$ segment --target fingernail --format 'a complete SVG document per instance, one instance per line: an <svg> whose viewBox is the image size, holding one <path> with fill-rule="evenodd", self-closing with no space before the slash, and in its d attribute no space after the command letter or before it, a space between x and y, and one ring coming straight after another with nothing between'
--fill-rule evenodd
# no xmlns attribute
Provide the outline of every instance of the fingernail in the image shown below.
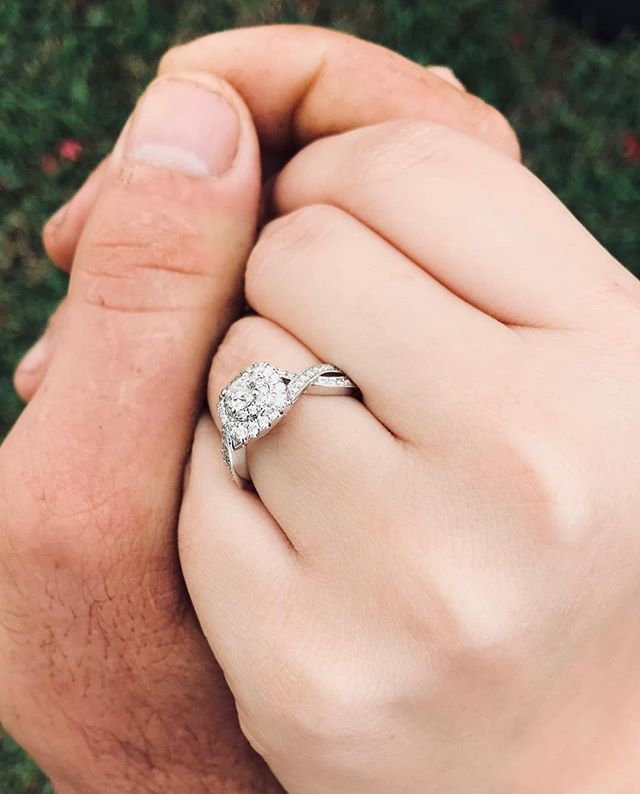
<svg viewBox="0 0 640 794"><path fill-rule="evenodd" d="M43 336L30 348L21 361L18 366L17 371L26 374L30 374L39 370L44 364L47 354L47 344L46 337Z"/></svg>
<svg viewBox="0 0 640 794"><path fill-rule="evenodd" d="M427 68L436 76L448 83L454 87L463 91L467 91L464 85L459 79L450 67L441 65L436 65Z"/></svg>
<svg viewBox="0 0 640 794"><path fill-rule="evenodd" d="M49 219L46 223L46 227L50 230L54 230L58 227L62 225L67 214L69 203L69 201L60 207Z"/></svg>
<svg viewBox="0 0 640 794"><path fill-rule="evenodd" d="M237 151L240 131L238 115L226 99L207 86L184 79L160 79L150 86L141 99L134 113L129 133L126 138L124 155L127 159L154 164L197 176L221 176L231 168Z"/></svg>

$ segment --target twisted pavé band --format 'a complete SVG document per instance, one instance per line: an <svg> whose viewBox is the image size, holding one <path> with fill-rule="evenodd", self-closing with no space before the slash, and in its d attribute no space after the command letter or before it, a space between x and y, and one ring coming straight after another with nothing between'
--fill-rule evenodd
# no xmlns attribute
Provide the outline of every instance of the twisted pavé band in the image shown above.
<svg viewBox="0 0 640 794"><path fill-rule="evenodd" d="M273 366L265 361L253 364L238 375L221 391L217 407L222 427L222 454L228 469L235 483L240 487L246 487L251 480L247 465L246 446L249 441L265 435L280 421L298 399L305 394L328 395L355 395L358 391L356 385L338 368L329 364L318 364L296 374Z"/></svg>

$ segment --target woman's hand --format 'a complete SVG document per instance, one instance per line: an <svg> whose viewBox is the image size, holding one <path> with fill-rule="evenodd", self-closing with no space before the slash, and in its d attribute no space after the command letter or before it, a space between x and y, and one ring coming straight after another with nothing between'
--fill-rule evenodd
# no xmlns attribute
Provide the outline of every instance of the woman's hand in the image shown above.
<svg viewBox="0 0 640 794"><path fill-rule="evenodd" d="M237 490L220 459L218 433L210 419L200 421L179 524L182 567L200 623L234 693L244 733L293 794L429 792L456 794L623 793L640 787L640 533L640 369L640 285L524 167L459 133L424 122L397 122L357 130L314 143L295 158L275 183L275 203L282 217L267 226L247 263L246 295L259 316L234 324L215 357L208 384L211 412L225 383L254 360L298 371L319 359L337 365L359 384L363 399L304 397L272 432L248 445L248 465L257 493Z"/></svg>
<svg viewBox="0 0 640 794"><path fill-rule="evenodd" d="M208 74L176 73L182 54L204 53L198 68L216 70L220 59L246 92L252 115L258 115L260 141L286 140L284 133L297 118L308 139L358 124L357 111L344 119L342 99L386 79L395 89L379 109L382 118L404 117L409 105L425 117L476 108L515 149L509 127L498 114L447 83L381 49L323 31L301 34L286 28L269 32L272 47L284 35L289 50L316 55L315 70L333 76L329 82L300 80L294 62L247 61L245 36L262 35L240 31L179 50L165 61L163 79L148 91L109 160L44 232L50 250L61 266L73 265L68 299L43 341L16 373L16 385L24 398L35 396L0 450L0 680L0 718L43 766L60 792L269 792L279 787L242 738L228 691L191 611L177 563L175 532L183 473L211 353L241 303L242 271L253 240L261 182L255 133L247 107L228 85ZM359 66L340 77L339 57L346 47ZM225 107L223 96L236 111L239 127L210 109Z"/></svg>

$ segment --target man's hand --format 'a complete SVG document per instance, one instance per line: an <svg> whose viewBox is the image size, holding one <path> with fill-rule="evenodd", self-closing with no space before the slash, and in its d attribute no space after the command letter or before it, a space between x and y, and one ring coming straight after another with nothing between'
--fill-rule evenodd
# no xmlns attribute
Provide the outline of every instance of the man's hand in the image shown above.
<svg viewBox="0 0 640 794"><path fill-rule="evenodd" d="M440 123L483 141L510 157L519 159L519 145L512 128L500 112L464 89L448 69L438 66L425 68L377 45L334 31L302 26L265 26L216 33L170 50L160 62L159 74L166 75L182 71L202 71L225 79L242 95L250 109L260 137L261 149L271 170L297 150L316 139L366 125L397 119L421 119ZM49 254L60 267L67 269L71 266L77 241L96 196L105 166L103 162L67 206L60 209L45 228L44 239Z"/></svg>
<svg viewBox="0 0 640 794"><path fill-rule="evenodd" d="M33 753L61 792L190 791L254 791L268 788L269 773L256 762L237 729L233 706L184 596L177 568L174 533L184 462L201 398L202 381L212 350L240 301L243 265L253 240L260 190L259 151L253 124L244 103L226 83L207 76L183 74L157 81L146 91L104 174L101 189L80 240L64 316L58 325L56 350L45 381L3 445L0 454L0 669L4 684L0 699L0 715L7 728Z"/></svg>
<svg viewBox="0 0 640 794"><path fill-rule="evenodd" d="M25 398L36 395L0 451L0 676L6 684L0 696L0 719L37 758L61 792L233 792L270 790L276 784L242 739L228 691L193 616L178 568L174 532L185 461L202 396L201 382L212 351L239 304L243 264L253 240L260 182L257 145L247 110L231 89L213 77L180 74L186 69L225 73L242 91L257 122L263 148L278 149L280 156L312 139L366 122L406 117L449 119L453 126L466 124L514 153L518 150L511 129L498 113L439 76L381 49L332 32L278 28L220 34L172 52L163 63L165 79L151 88L110 157L45 231L46 244L59 265L73 269L69 296L39 348L16 373L16 385ZM227 100L236 113L223 113Z"/></svg>

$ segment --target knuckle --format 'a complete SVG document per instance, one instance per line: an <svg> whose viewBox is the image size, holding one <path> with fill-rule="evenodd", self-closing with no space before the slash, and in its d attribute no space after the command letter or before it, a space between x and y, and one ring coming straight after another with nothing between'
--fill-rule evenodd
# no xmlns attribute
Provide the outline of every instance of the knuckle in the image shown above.
<svg viewBox="0 0 640 794"><path fill-rule="evenodd" d="M193 280L205 281L214 277L203 263L208 263L205 235L200 234L200 224L195 213L187 213L183 203L169 200L165 197L145 194L144 210L133 210L132 201L136 196L124 196L121 190L115 190L103 199L99 220L89 225L79 251L75 276L79 298L89 304L108 309L133 312L175 310L199 307L190 304L207 298L208 290L193 290Z"/></svg>
<svg viewBox="0 0 640 794"><path fill-rule="evenodd" d="M393 697L380 682L380 671L363 671L359 657L354 656L351 663L318 665L316 653L301 654L299 646L293 649L290 644L285 643L277 650L267 648L264 658L269 659L268 668L263 664L260 674L263 690L276 706L282 734L288 738L287 745L291 741L333 753L368 734L371 728ZM252 739L261 745L268 741L268 737L260 738L254 734ZM366 685L375 677L379 684L375 687ZM259 720L248 718L247 724L259 724Z"/></svg>
<svg viewBox="0 0 640 794"><path fill-rule="evenodd" d="M508 120L502 113L492 106L483 102L484 110L481 121L479 123L482 129L484 139L493 142L498 148L517 160L521 160L521 150L518 138L513 128Z"/></svg>
<svg viewBox="0 0 640 794"><path fill-rule="evenodd" d="M45 570L53 566L62 570L79 573L88 570L99 570L105 566L112 555L117 554L124 541L146 518L144 510L122 491L110 491L76 482L76 492L72 495L63 493L68 483L52 476L31 483L32 500L39 508L40 515L37 521L21 525L20 530L20 543L34 568Z"/></svg>
<svg viewBox="0 0 640 794"><path fill-rule="evenodd" d="M0 480L1 506L17 520L0 522L1 566L5 600L0 615L0 622L24 649L38 648L38 665L42 665L48 680L54 679L74 690L77 668L68 653L70 646L100 649L109 646L114 656L127 656L141 627L160 642L170 635L182 609L179 588L175 586L173 561L169 562L138 542L139 532L151 522L152 510L116 488L95 487L92 479L49 472L31 473L17 485L5 471L4 461L0 461Z"/></svg>
<svg viewBox="0 0 640 794"><path fill-rule="evenodd" d="M634 279L629 279L612 276L600 283L597 297L598 303L604 309L606 322L602 323L604 334L605 352L609 352L613 346L624 355L627 351L632 353L632 358L637 365L636 355L640 349L640 284Z"/></svg>
<svg viewBox="0 0 640 794"><path fill-rule="evenodd" d="M513 128L505 116L495 107L477 96L466 94L466 124L465 128L468 134L515 159L520 160L521 153L518 138Z"/></svg>
<svg viewBox="0 0 640 794"><path fill-rule="evenodd" d="M131 486L123 481L119 471L120 462L107 465L99 447L87 443L82 436L71 440L63 430L38 439L38 455L33 455L27 467L23 449L33 449L33 435L20 427L21 432L5 442L0 459L0 499L7 508L6 519L0 522L4 537L16 561L22 561L35 571L60 570L83 572L87 570L101 570L104 561L128 546L136 530L149 520L152 508L134 495Z"/></svg>
<svg viewBox="0 0 640 794"><path fill-rule="evenodd" d="M162 56L158 65L157 74L160 75L176 71L180 66L182 59L182 55L183 45L176 45L169 48Z"/></svg>
<svg viewBox="0 0 640 794"><path fill-rule="evenodd" d="M150 252L157 253L161 264L166 260L184 262L184 252L198 245L202 230L198 214L189 211L190 204L182 194L182 187L175 184L177 180L171 179L174 190L173 197L165 192L164 173L157 176L157 184L119 185L113 187L101 200L99 221L90 225L86 243L91 249L104 249L107 262L112 258L118 259L119 252L124 251L133 256L136 251L141 251L140 257Z"/></svg>
<svg viewBox="0 0 640 794"><path fill-rule="evenodd" d="M294 210L286 215L271 222L264 229L259 242L277 240L283 235L286 242L299 240L304 241L310 237L313 239L318 229L332 223L343 214L341 210L329 204L313 203Z"/></svg>
<svg viewBox="0 0 640 794"><path fill-rule="evenodd" d="M336 225L343 221L345 214L341 209L325 204L312 204L296 210L268 224L264 229L249 258L246 271L246 289L249 299L261 288L275 268L285 269L294 265L304 257L304 253L312 247L322 244L328 234L335 232Z"/></svg>
<svg viewBox="0 0 640 794"><path fill-rule="evenodd" d="M272 251L279 255L282 250L298 247L304 247L315 240L328 223L332 223L336 216L340 214L340 210L332 206L321 204L312 204L297 209L282 217L270 222L264 229L256 245L254 253L257 260L269 259Z"/></svg>
<svg viewBox="0 0 640 794"><path fill-rule="evenodd" d="M352 188L370 200L373 189L383 195L379 187L406 179L407 174L428 164L434 167L450 169L459 161L461 149L467 144L464 136L444 126L422 121L387 122L373 127L365 134L354 141L354 151L349 153L349 158L356 166L351 170Z"/></svg>

